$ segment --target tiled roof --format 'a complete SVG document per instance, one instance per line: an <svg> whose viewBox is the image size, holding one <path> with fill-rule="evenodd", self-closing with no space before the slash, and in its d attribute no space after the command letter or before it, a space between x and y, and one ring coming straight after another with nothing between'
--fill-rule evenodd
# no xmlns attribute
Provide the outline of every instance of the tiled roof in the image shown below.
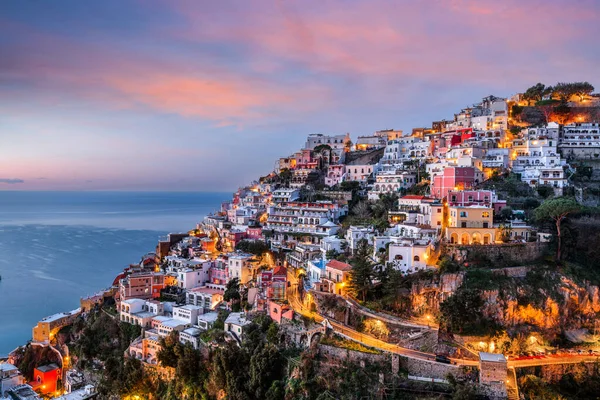
<svg viewBox="0 0 600 400"><path fill-rule="evenodd" d="M332 260L327 263L327 267L342 271L347 271L353 268L352 267L352 266L346 263L341 262L336 260Z"/></svg>

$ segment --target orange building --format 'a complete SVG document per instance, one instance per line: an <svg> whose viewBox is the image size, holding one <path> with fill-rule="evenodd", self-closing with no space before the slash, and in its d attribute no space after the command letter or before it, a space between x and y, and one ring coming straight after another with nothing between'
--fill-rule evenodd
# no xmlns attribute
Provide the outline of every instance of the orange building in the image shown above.
<svg viewBox="0 0 600 400"><path fill-rule="evenodd" d="M31 384L32 388L37 391L43 394L50 393L57 391L57 383L60 378L61 380L61 369L55 364L49 364L47 365L38 367L34 369L33 380Z"/></svg>

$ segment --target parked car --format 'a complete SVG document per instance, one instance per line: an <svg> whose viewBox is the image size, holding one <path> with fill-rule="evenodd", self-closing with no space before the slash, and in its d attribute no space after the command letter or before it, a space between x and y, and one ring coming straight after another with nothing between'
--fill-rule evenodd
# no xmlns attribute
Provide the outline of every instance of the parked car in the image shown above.
<svg viewBox="0 0 600 400"><path fill-rule="evenodd" d="M435 361L442 363L449 364L451 364L451 361L447 356L443 355L436 355L435 357Z"/></svg>

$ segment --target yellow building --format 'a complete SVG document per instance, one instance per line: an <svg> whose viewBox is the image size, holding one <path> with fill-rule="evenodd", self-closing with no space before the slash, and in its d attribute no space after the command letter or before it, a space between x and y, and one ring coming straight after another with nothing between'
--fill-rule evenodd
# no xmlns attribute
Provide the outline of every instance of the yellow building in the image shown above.
<svg viewBox="0 0 600 400"><path fill-rule="evenodd" d="M81 313L81 309L77 309L70 312L59 313L45 318L39 321L32 331L32 339L36 342L42 342L51 341L59 330L63 327L72 324L77 317Z"/></svg>
<svg viewBox="0 0 600 400"><path fill-rule="evenodd" d="M484 206L474 205L472 206L452 206L448 207L448 223L446 231L446 239L449 243L470 245L471 244L490 244L495 242L497 231L493 224L493 208Z"/></svg>

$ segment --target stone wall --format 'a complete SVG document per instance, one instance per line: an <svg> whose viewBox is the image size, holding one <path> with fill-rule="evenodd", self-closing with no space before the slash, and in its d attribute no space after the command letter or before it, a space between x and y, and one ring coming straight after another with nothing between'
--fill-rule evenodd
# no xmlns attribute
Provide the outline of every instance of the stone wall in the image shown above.
<svg viewBox="0 0 600 400"><path fill-rule="evenodd" d="M319 344L318 349L321 356L339 361L349 361L355 363L390 363L391 359L389 354L382 353L380 354L368 353L336 347L327 345Z"/></svg>
<svg viewBox="0 0 600 400"><path fill-rule="evenodd" d="M547 249L547 244L539 242L531 242L529 243L515 243L482 245L457 245L447 244L445 247L446 254L458 262L468 262L477 258L486 257L493 264L488 267L500 267L509 264L518 265L536 261L542 257Z"/></svg>
<svg viewBox="0 0 600 400"><path fill-rule="evenodd" d="M446 379L447 374L451 374L457 377L462 377L466 374L464 369L455 365L439 363L439 362L414 359L400 356L395 356L400 358L400 369L411 375L429 378L440 379Z"/></svg>
<svg viewBox="0 0 600 400"><path fill-rule="evenodd" d="M454 365L403 357L396 354L382 353L384 354L375 354L367 353L320 344L318 347L320 355L330 360L345 361L349 361L361 364L366 363L385 363L390 366L390 370L395 371L401 371L410 375L426 378L441 379L445 379L449 373L457 377L461 377L465 376L466 372L463 368Z"/></svg>

